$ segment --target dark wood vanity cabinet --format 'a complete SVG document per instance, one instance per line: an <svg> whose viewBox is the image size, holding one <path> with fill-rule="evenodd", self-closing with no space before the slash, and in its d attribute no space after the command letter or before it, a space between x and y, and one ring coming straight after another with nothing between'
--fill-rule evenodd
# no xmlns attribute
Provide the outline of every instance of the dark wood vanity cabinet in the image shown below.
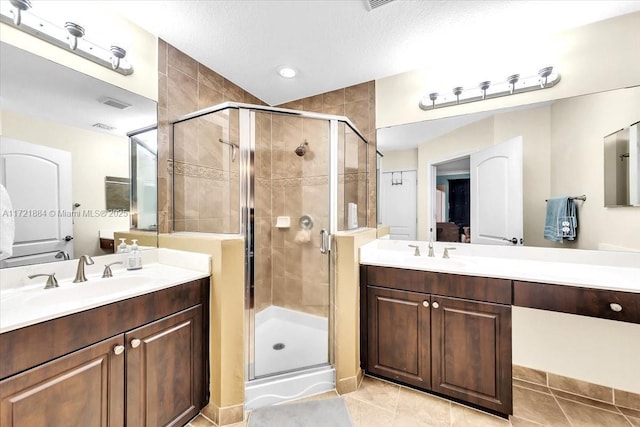
<svg viewBox="0 0 640 427"><path fill-rule="evenodd" d="M193 373L202 372L200 355L202 354L202 307L199 305L175 315L167 317L129 332L125 336L125 341L128 345L126 357L126 414L127 426L153 426L184 425L199 412L204 384Z"/></svg>
<svg viewBox="0 0 640 427"><path fill-rule="evenodd" d="M124 337L120 335L103 341L24 372L0 382L1 399L0 404L0 425L9 427L30 426L98 426L103 427L124 425L124 356L114 354L113 349L124 344Z"/></svg>
<svg viewBox="0 0 640 427"><path fill-rule="evenodd" d="M512 414L511 365L511 281L501 279L494 279L371 266L361 266L362 297L361 342L362 365L366 372L483 407L504 415Z"/></svg>
<svg viewBox="0 0 640 427"><path fill-rule="evenodd" d="M429 296L418 293L381 288L373 286L367 288L368 310L368 329L369 333L367 371L385 377L423 388L429 388L431 383L431 369L430 364L431 354L430 331L431 316L429 306Z"/></svg>
<svg viewBox="0 0 640 427"><path fill-rule="evenodd" d="M22 356L43 361L0 380L0 423L3 427L36 426L136 426L185 425L208 401L208 309L209 279L203 279L67 316L0 335L3 355L13 370L20 369ZM26 349L24 343L37 343L38 334L55 332L66 345L33 355L41 349L36 344ZM97 330L103 333L103 329L116 334L85 346L86 340L92 340ZM70 351L63 355L56 355L65 348ZM47 342L51 337L43 336L41 341Z"/></svg>

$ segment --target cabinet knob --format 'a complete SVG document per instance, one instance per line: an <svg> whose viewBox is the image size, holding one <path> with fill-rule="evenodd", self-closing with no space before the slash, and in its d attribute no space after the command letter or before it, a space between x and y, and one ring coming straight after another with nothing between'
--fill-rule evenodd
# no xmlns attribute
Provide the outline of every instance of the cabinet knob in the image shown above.
<svg viewBox="0 0 640 427"><path fill-rule="evenodd" d="M130 341L130 343L132 348L136 348L141 344L141 340L136 338L135 338Z"/></svg>
<svg viewBox="0 0 640 427"><path fill-rule="evenodd" d="M115 347L114 345L113 351L115 355L119 355L123 353L125 351L125 347L122 345L116 345Z"/></svg>
<svg viewBox="0 0 640 427"><path fill-rule="evenodd" d="M429 306L429 302L425 300L422 304L423 306L428 308Z"/></svg>
<svg viewBox="0 0 640 427"><path fill-rule="evenodd" d="M618 312L622 311L623 307L620 304L616 303L610 303L610 307L612 311L617 312Z"/></svg>
<svg viewBox="0 0 640 427"><path fill-rule="evenodd" d="M433 302L432 305L432 307L436 309L439 308L439 303L435 302Z"/></svg>

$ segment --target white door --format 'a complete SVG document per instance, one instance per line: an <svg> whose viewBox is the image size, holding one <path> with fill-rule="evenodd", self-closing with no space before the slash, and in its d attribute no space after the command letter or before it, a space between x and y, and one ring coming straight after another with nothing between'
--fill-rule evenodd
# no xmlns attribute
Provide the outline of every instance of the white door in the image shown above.
<svg viewBox="0 0 640 427"><path fill-rule="evenodd" d="M73 259L73 242L69 239L73 238L71 153L66 151L20 141L0 136L0 179L9 194L15 218L15 235L12 258L1 261L3 267L59 260L64 258L55 258L56 253L63 250Z"/></svg>
<svg viewBox="0 0 640 427"><path fill-rule="evenodd" d="M380 219L382 224L390 227L390 238L404 240L416 240L416 224L417 220L416 205L417 196L416 191L417 182L415 170L404 171L384 172L381 174L380 195L381 199L380 206Z"/></svg>
<svg viewBox="0 0 640 427"><path fill-rule="evenodd" d="M523 236L523 169L522 162L523 144L522 137L519 136L471 155L470 163L471 191L471 243L505 245L521 245Z"/></svg>

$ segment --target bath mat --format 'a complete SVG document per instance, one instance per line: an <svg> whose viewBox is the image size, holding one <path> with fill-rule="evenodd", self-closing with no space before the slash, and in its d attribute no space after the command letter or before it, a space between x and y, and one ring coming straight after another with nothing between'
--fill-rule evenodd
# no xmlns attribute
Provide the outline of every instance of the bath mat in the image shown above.
<svg viewBox="0 0 640 427"><path fill-rule="evenodd" d="M349 412L343 397L332 398L315 400L296 403L283 404L260 408L252 411L249 417L248 423L248 427L352 427L353 425Z"/></svg>

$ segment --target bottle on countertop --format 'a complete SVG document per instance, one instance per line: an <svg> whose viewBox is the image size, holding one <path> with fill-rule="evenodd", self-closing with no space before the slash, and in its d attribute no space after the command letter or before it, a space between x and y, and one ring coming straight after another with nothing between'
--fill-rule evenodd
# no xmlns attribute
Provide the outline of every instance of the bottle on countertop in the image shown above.
<svg viewBox="0 0 640 427"><path fill-rule="evenodd" d="M121 254L121 260L124 265L127 265L129 248L126 243L126 239L124 238L119 238L120 242L120 243L117 248L117 252L115 253Z"/></svg>
<svg viewBox="0 0 640 427"><path fill-rule="evenodd" d="M127 253L128 251L128 247L126 244L126 239L124 238L119 238L120 242L120 243L117 248L117 253Z"/></svg>
<svg viewBox="0 0 640 427"><path fill-rule="evenodd" d="M140 251L137 244L137 240L133 238L132 242L131 249L128 255L126 264L127 270L134 270L142 268L142 259Z"/></svg>

